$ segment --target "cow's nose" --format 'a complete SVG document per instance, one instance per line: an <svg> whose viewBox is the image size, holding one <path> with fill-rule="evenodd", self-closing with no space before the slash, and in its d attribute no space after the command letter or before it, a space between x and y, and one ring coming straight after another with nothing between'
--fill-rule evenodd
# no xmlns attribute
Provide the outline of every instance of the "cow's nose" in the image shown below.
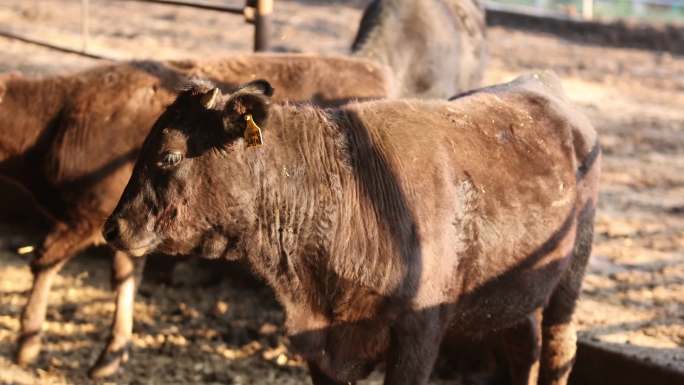
<svg viewBox="0 0 684 385"><path fill-rule="evenodd" d="M103 236L105 240L109 243L113 242L119 238L120 234L120 229L119 220L111 220L107 222L103 230Z"/></svg>

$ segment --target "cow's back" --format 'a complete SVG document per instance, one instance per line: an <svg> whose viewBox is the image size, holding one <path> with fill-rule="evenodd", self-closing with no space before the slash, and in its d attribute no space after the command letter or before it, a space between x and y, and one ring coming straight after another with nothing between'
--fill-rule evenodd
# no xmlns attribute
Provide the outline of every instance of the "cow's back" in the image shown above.
<svg viewBox="0 0 684 385"><path fill-rule="evenodd" d="M351 101L379 99L393 96L393 81L388 67L360 58L311 54L297 54L261 53L236 55L228 59L216 59L204 61L176 61L168 62L168 66L182 72L189 77L197 77L210 79L226 92L232 92L236 86L260 78L268 80L275 90L273 100L277 102L311 102L316 105L329 107L342 105Z"/></svg>

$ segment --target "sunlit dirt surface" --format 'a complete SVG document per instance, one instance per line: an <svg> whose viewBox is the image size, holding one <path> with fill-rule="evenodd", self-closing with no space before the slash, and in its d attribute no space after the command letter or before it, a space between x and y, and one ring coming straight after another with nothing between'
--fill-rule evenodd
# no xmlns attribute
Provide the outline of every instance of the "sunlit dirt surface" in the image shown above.
<svg viewBox="0 0 684 385"><path fill-rule="evenodd" d="M592 46L554 37L492 27L489 34L491 57L486 78L487 84L508 80L531 69L552 68L561 76L567 93L591 119L599 131L604 151L600 209L597 220L595 248L577 315L584 338L603 342L607 346L666 365L684 366L684 58L663 53ZM258 285L240 285L229 279L217 284L183 272L182 264L169 284L150 279L143 285L136 306L136 322L131 359L124 372L108 381L117 384L213 384L298 384L309 383L302 363L285 349L281 312L269 290ZM31 279L25 258L8 251L35 236L3 224L0 231L0 384L90 384L84 375L104 344L114 309L109 284L109 261L105 250L91 250L69 264L54 284L44 336L44 353L35 368L22 369L11 363L20 314ZM129 2L91 1L91 50L115 58L159 59L224 56L249 50L252 44L252 28L237 17L218 13ZM352 39L365 1L341 2L287 1L277 1L274 22L274 46L280 50L344 53ZM0 3L0 25L8 29L75 48L79 47L79 1L33 1L5 0ZM67 73L99 62L0 38L0 70L39 74ZM433 384L460 384L457 374L433 378ZM377 373L363 384L381 384L381 376Z"/></svg>

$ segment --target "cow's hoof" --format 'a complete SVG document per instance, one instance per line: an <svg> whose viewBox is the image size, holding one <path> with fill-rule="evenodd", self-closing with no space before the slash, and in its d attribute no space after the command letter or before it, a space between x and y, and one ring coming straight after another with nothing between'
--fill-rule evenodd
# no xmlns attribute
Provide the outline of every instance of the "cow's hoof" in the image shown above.
<svg viewBox="0 0 684 385"><path fill-rule="evenodd" d="M114 375L128 360L128 351L127 346L121 348L115 349L106 348L101 354L94 366L90 369L88 374L90 378L105 378Z"/></svg>
<svg viewBox="0 0 684 385"><path fill-rule="evenodd" d="M32 364L36 361L41 349L41 342L40 335L37 333L33 334L27 335L20 337L18 344L18 346L15 357L15 361L18 365L23 366L27 366Z"/></svg>

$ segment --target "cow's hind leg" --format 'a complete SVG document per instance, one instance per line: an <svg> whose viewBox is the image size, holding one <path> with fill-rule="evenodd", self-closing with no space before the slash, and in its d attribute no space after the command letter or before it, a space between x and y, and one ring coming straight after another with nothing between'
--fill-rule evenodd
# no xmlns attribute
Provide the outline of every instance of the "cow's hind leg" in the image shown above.
<svg viewBox="0 0 684 385"><path fill-rule="evenodd" d="M593 235L594 208L592 202L588 202L579 214L577 233L573 251L573 260L552 295L543 313L542 330L543 345L542 350L540 376L540 384L547 385L566 385L575 359L576 347L576 332L573 317L577 299L580 293L582 280L591 251Z"/></svg>
<svg viewBox="0 0 684 385"><path fill-rule="evenodd" d="M136 292L141 280L142 274L144 268L145 258L134 258L123 252L116 250L112 267L112 285L116 291L116 308L110 336L108 343L91 369L89 375L94 378L100 378L113 375L128 358L128 350L133 329L133 316L135 297Z"/></svg>
<svg viewBox="0 0 684 385"><path fill-rule="evenodd" d="M503 331L503 344L506 356L508 360L511 382L512 385L537 385L539 373L539 362L542 344L541 323L542 311L539 309L528 316L525 320L510 328Z"/></svg>
<svg viewBox="0 0 684 385"><path fill-rule="evenodd" d="M54 278L64 265L79 251L89 245L92 232L91 228L73 228L60 223L49 233L37 255L30 265L33 276L33 282L28 301L23 310L20 321L20 333L15 360L19 365L27 365L33 363L40 352L41 346L41 329L46 316L48 297Z"/></svg>

